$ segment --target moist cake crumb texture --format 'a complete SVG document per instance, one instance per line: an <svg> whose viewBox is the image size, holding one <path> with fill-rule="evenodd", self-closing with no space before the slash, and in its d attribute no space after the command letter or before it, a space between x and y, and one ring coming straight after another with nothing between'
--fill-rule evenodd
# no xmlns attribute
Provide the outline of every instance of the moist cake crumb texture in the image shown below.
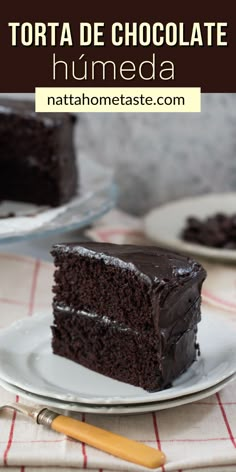
<svg viewBox="0 0 236 472"><path fill-rule="evenodd" d="M99 243L58 244L54 246L52 252L56 266L53 304L54 322L52 329L52 347L54 353L75 361L86 367L118 380L138 386L150 391L158 390L169 386L173 380L186 370L196 358L197 348L197 325L200 320L201 287L206 274L201 265L187 257L179 255L154 247L145 247Z"/></svg>

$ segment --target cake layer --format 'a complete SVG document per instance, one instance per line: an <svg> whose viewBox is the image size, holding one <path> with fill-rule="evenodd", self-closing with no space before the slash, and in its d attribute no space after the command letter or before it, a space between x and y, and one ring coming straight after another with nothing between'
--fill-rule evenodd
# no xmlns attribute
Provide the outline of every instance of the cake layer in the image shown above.
<svg viewBox="0 0 236 472"><path fill-rule="evenodd" d="M56 244L52 252L56 264L53 307L54 319L52 346L54 353L68 358L102 374L152 391L164 388L189 367L196 357L196 342L197 324L200 320L201 287L206 274L201 265L188 257L154 247L147 247L94 243L81 244Z"/></svg>
<svg viewBox="0 0 236 472"><path fill-rule="evenodd" d="M55 326L57 325L57 321L61 316L66 315L76 316L77 314L80 318L83 316L93 320L96 323L100 323L104 327L111 325L115 331L121 332L128 331L139 337L143 343L148 342L154 342L157 349L159 343L159 348L160 353L166 350L166 347L175 342L178 337L185 331L194 327L201 319L201 313L200 309L201 299L199 298L182 317L178 317L173 324L165 328L160 328L159 334L151 337L149 332L144 330L132 329L125 324L112 320L106 316L101 317L97 314L84 311L79 311L67 306L60 304L58 305L54 304L54 318Z"/></svg>
<svg viewBox="0 0 236 472"><path fill-rule="evenodd" d="M166 345L164 350L159 338L149 338L148 335L143 335L106 317L102 319L97 315L84 312L78 312L74 314L65 309L54 309L54 326L52 326L53 338L52 346L54 353L72 360L88 368L118 380L138 386L150 391L158 390L167 386L179 375L187 369L196 358L196 324L178 336L173 336Z"/></svg>
<svg viewBox="0 0 236 472"><path fill-rule="evenodd" d="M160 328L167 329L174 324L178 323L199 297L202 283L205 277L205 272L200 264L186 257L154 247L145 247L92 243L82 244L63 244L55 245L52 252L57 269L55 273L54 300L55 305L62 304L76 310L82 310L104 316L124 324L129 327L143 331L152 335L159 332Z"/></svg>
<svg viewBox="0 0 236 472"><path fill-rule="evenodd" d="M11 200L29 202L54 206L67 202L77 191L78 180L73 141L74 118L70 114L56 113L35 113L33 103L28 101L24 102L16 100L0 100L0 200Z"/></svg>

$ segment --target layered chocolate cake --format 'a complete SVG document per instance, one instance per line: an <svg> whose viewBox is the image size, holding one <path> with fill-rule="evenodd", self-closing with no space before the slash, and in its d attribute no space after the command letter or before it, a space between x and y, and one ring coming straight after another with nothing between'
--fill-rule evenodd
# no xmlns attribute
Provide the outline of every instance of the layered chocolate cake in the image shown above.
<svg viewBox="0 0 236 472"><path fill-rule="evenodd" d="M158 390L166 387L190 366L196 358L198 347L196 340L197 325L200 320L201 287L206 275L201 265L190 258L154 247L147 247L94 243L56 244L52 251L56 265L53 308L54 318L52 346L54 353L72 360L88 368L118 380L138 386L150 391Z"/></svg>
<svg viewBox="0 0 236 472"><path fill-rule="evenodd" d="M73 141L73 131L75 118L71 115L66 113L34 113L34 103L29 101L9 100L0 100L0 200L10 200L28 202L44 205L57 206L66 202L76 193L78 180Z"/></svg>

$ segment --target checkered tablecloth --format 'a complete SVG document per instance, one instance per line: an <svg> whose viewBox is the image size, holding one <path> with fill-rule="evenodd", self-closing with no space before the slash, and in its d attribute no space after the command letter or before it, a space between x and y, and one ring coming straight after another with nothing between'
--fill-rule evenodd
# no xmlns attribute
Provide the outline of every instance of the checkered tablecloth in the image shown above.
<svg viewBox="0 0 236 472"><path fill-rule="evenodd" d="M132 416L104 416L88 414L78 415L82 420L145 443L155 448L162 448L167 457L167 462L162 472L175 471L202 472L207 470L223 472L236 471L236 383L234 382L215 395L201 401L176 408L158 412ZM0 413L0 468L11 467L12 472L32 472L43 466L44 470L50 468L51 472L73 468L97 472L116 471L132 471L145 470L137 466L120 460L38 425L18 414L9 412ZM51 304L51 291L53 268L51 264L42 261L10 254L0 254L0 327L3 328L18 319L29 316L48 308ZM142 237L139 228L123 231L121 226L109 228L104 224L89 232L93 238L119 241L131 231L133 239ZM22 401L19 397L0 388L0 405L10 401ZM225 311L225 316L236 317L232 309L230 312Z"/></svg>

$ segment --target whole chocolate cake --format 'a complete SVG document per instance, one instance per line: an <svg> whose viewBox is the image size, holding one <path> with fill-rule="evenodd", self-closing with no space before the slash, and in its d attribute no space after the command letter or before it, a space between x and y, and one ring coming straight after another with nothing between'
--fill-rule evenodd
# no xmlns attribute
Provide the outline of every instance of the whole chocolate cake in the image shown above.
<svg viewBox="0 0 236 472"><path fill-rule="evenodd" d="M38 204L55 206L65 203L76 193L78 180L73 141L73 130L75 118L71 115L66 113L35 113L33 103L29 101L9 100L0 100L0 200L10 200L28 202Z"/></svg>
<svg viewBox="0 0 236 472"><path fill-rule="evenodd" d="M201 287L206 275L205 271L199 263L184 256L153 247L146 247L97 243L81 243L76 244L56 244L52 251L56 264L53 308L54 318L52 346L54 353L65 357L107 376L153 391L167 387L173 380L187 369L195 359L198 347L196 342L197 324L200 320Z"/></svg>

